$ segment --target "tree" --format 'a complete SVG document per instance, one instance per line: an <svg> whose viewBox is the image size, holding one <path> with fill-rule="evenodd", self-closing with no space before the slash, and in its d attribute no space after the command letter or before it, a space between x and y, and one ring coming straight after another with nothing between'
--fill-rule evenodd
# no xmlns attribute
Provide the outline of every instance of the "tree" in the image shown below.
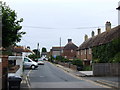
<svg viewBox="0 0 120 90"><path fill-rule="evenodd" d="M42 52L47 52L46 48L44 46L42 49Z"/></svg>
<svg viewBox="0 0 120 90"><path fill-rule="evenodd" d="M37 50L39 49L34 49L33 51L37 57L38 59L40 56L40 51Z"/></svg>
<svg viewBox="0 0 120 90"><path fill-rule="evenodd" d="M1 4L2 10L2 47L4 47L5 48L15 44L18 42L20 42L22 35L23 35L26 33L22 31L20 33L20 31L22 27L20 24L22 21L23 23L23 18L22 18L19 20L17 20L17 15L15 11L15 10L10 9L5 3L3 4L4 3Z"/></svg>

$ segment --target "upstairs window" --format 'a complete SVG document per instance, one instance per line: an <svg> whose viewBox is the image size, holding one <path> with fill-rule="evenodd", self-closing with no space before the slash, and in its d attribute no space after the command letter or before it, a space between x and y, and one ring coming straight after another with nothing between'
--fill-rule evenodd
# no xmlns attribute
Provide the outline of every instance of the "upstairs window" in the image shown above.
<svg viewBox="0 0 120 90"><path fill-rule="evenodd" d="M81 49L81 54L82 56L83 52Z"/></svg>
<svg viewBox="0 0 120 90"><path fill-rule="evenodd" d="M86 48L84 51L85 55L87 52Z"/></svg>
<svg viewBox="0 0 120 90"><path fill-rule="evenodd" d="M89 48L89 54L91 54L91 48Z"/></svg>

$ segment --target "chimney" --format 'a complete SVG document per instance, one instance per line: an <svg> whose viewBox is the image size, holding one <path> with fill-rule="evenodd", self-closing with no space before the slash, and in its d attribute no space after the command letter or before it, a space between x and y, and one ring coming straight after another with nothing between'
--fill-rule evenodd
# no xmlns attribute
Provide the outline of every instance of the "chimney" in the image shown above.
<svg viewBox="0 0 120 90"><path fill-rule="evenodd" d="M68 39L68 43L72 42L72 39Z"/></svg>
<svg viewBox="0 0 120 90"><path fill-rule="evenodd" d="M106 31L110 31L111 29L111 23L107 21L105 25L106 27Z"/></svg>
<svg viewBox="0 0 120 90"><path fill-rule="evenodd" d="M88 40L88 35L85 35L84 39L85 37L85 41Z"/></svg>
<svg viewBox="0 0 120 90"><path fill-rule="evenodd" d="M101 29L100 28L96 29L98 30L98 35L101 34Z"/></svg>
<svg viewBox="0 0 120 90"><path fill-rule="evenodd" d="M94 31L92 31L91 36L94 37Z"/></svg>

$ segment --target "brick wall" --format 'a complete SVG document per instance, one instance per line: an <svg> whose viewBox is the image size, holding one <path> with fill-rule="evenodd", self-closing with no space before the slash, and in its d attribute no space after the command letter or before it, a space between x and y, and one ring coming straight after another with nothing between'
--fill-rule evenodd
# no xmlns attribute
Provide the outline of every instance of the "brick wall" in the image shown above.
<svg viewBox="0 0 120 90"><path fill-rule="evenodd" d="M67 63L59 62L57 63L68 68L70 68L74 70L77 70L77 66L75 65L74 65Z"/></svg>
<svg viewBox="0 0 120 90"><path fill-rule="evenodd" d="M2 62L0 62L0 90L2 89ZM1 57L0 59L2 60Z"/></svg>
<svg viewBox="0 0 120 90"><path fill-rule="evenodd" d="M4 55L0 56L1 59L2 57L2 89L5 90L7 89L8 81L7 82L8 74L8 56L2 56Z"/></svg>
<svg viewBox="0 0 120 90"><path fill-rule="evenodd" d="M71 53L71 50L64 50L63 52L63 56L67 56L67 59L72 59L76 57L76 52L77 54L76 50L73 50Z"/></svg>
<svg viewBox="0 0 120 90"><path fill-rule="evenodd" d="M90 49L85 49L83 50L77 51L76 55L77 54L76 56L78 56L76 57L82 60L85 60L85 59L88 60L92 60L92 50ZM84 61L83 65L84 64L88 64L86 65L90 64L90 61L86 61L88 62Z"/></svg>
<svg viewBox="0 0 120 90"><path fill-rule="evenodd" d="M70 68L77 71L77 66L76 65L72 65L71 63Z"/></svg>

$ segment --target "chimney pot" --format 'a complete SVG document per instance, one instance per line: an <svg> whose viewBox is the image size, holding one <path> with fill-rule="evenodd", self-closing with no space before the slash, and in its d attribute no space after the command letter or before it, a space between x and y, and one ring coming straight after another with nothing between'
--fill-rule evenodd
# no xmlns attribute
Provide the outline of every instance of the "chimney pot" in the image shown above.
<svg viewBox="0 0 120 90"><path fill-rule="evenodd" d="M101 30L102 29L98 28L98 35L101 34Z"/></svg>
<svg viewBox="0 0 120 90"><path fill-rule="evenodd" d="M72 40L72 39L68 39L68 43L73 41Z"/></svg>
<svg viewBox="0 0 120 90"><path fill-rule="evenodd" d="M88 35L85 35L85 41L88 40Z"/></svg>
<svg viewBox="0 0 120 90"><path fill-rule="evenodd" d="M94 36L94 32L93 30L91 34L92 36L93 38Z"/></svg>
<svg viewBox="0 0 120 90"><path fill-rule="evenodd" d="M111 24L108 20L105 25L106 27L106 31L110 31L111 29Z"/></svg>

